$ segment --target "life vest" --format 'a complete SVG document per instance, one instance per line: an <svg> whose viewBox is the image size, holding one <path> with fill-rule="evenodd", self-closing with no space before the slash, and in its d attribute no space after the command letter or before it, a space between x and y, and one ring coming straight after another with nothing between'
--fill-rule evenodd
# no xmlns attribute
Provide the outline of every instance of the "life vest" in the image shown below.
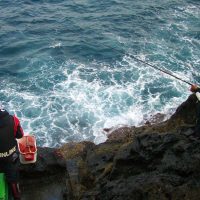
<svg viewBox="0 0 200 200"><path fill-rule="evenodd" d="M15 126L14 117L11 115L6 111L2 112L1 110L0 113L0 159L2 158L6 158L10 156L16 151L16 147L17 143L15 137Z"/></svg>

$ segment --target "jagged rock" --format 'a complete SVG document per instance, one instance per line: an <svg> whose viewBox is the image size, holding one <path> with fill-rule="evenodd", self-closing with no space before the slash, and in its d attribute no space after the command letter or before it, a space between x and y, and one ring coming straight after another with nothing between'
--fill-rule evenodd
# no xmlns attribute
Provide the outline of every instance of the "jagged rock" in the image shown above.
<svg viewBox="0 0 200 200"><path fill-rule="evenodd" d="M192 137L196 119L196 99L195 95L191 95L186 101L180 105L170 119L155 124L149 123L140 127L122 127L116 130L112 129L107 129L110 134L107 141L101 144L96 145L91 142L69 143L57 149L45 148L39 148L38 155L38 162L33 165L20 167L22 178L24 196L28 199L39 199L43 200L50 199L61 199L74 200L78 199L87 200L126 200L198 200L200 195L200 140ZM37 195L30 198L31 187ZM41 180L43 185L37 186ZM51 193L47 192L50 189Z"/></svg>
<svg viewBox="0 0 200 200"><path fill-rule="evenodd" d="M65 160L70 159L72 159L80 156L84 158L86 155L88 150L94 147L96 145L93 143L88 141L85 141L77 143L73 142L65 144L61 147L58 150L59 153L63 156Z"/></svg>
<svg viewBox="0 0 200 200"><path fill-rule="evenodd" d="M19 167L20 171L20 176L21 180L20 182L22 193L22 200L30 199L31 200L39 200L37 199L46 200L50 200L52 199L57 200L62 199L66 192L65 175L66 170L65 169L65 161L58 152L57 149L51 148L40 148L39 146L38 151L37 161L35 164L31 164L23 165L21 163Z"/></svg>
<svg viewBox="0 0 200 200"><path fill-rule="evenodd" d="M184 102L177 108L175 113L170 117L169 122L170 126L172 124L176 126L179 126L183 124L188 125L194 125L196 123L197 105L197 98L195 94L191 94L185 102Z"/></svg>
<svg viewBox="0 0 200 200"><path fill-rule="evenodd" d="M119 128L116 130L115 130L108 135L108 140L106 141L115 141L128 142L128 141L133 139L133 138L136 133L137 128L134 126L130 127L123 127Z"/></svg>
<svg viewBox="0 0 200 200"><path fill-rule="evenodd" d="M190 190L195 191L196 195L193 194L193 199L198 199L198 195L200 194L200 189L197 188L200 186L199 175L200 177L200 147L199 149L200 141L198 140L192 140L184 136L167 133L163 135L155 134L138 136L134 141L122 146L116 154L113 163L112 170L98 182L96 182L92 190L83 194L82 199L92 199L91 194L94 194L93 198L98 199L133 199L137 200L148 199L156 200L165 199L185 199L189 198Z"/></svg>

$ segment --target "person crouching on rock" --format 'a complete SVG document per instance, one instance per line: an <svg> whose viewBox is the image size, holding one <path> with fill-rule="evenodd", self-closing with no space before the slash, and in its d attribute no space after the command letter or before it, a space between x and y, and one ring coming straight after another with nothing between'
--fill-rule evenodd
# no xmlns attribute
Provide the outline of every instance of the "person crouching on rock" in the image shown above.
<svg viewBox="0 0 200 200"><path fill-rule="evenodd" d="M196 125L195 129L194 134L195 137L200 138L200 88L196 85L192 85L190 89L191 92L195 93L198 100L197 103L197 118Z"/></svg>
<svg viewBox="0 0 200 200"><path fill-rule="evenodd" d="M16 149L17 151L17 143L16 138L18 139L23 137L24 133L19 121L19 119L15 116L10 115L7 111L1 108L0 109L0 172L1 172L5 173L6 179L11 189L13 196L15 200L20 200L21 196L19 188L19 173L15 163L17 156Z"/></svg>

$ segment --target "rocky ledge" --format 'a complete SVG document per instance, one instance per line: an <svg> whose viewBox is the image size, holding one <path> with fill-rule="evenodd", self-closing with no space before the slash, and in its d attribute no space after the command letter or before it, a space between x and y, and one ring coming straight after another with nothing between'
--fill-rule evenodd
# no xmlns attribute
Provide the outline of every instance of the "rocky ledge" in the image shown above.
<svg viewBox="0 0 200 200"><path fill-rule="evenodd" d="M106 130L110 133L106 142L96 145L91 142L67 143L58 149L46 148L38 148L38 160L36 164L20 165L21 184L23 199L38 200L54 200L61 199L74 200L78 199L85 200L158 200L196 200L200 199L200 140L192 136L194 130L196 118L196 99L195 95L191 95L185 102L180 105L170 119L163 122L155 123L148 122L146 125L139 127L123 127L116 130Z"/></svg>

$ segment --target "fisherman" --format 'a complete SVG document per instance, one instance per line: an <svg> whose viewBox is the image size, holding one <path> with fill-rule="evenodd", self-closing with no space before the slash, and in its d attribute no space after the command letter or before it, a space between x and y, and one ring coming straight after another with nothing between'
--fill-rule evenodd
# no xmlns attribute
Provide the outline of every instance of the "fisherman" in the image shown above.
<svg viewBox="0 0 200 200"><path fill-rule="evenodd" d="M190 89L191 92L195 93L198 100L197 101L197 118L196 125L195 129L194 134L195 137L200 138L200 88L196 85L193 84Z"/></svg>
<svg viewBox="0 0 200 200"><path fill-rule="evenodd" d="M5 173L6 177L6 179L11 189L13 196L15 200L20 200L21 196L19 188L19 173L16 165L17 153L16 154L17 147L17 143L16 138L18 139L23 137L24 133L19 121L19 119L14 115L15 116L10 115L7 111L2 108L0 108L0 172L1 172Z"/></svg>

